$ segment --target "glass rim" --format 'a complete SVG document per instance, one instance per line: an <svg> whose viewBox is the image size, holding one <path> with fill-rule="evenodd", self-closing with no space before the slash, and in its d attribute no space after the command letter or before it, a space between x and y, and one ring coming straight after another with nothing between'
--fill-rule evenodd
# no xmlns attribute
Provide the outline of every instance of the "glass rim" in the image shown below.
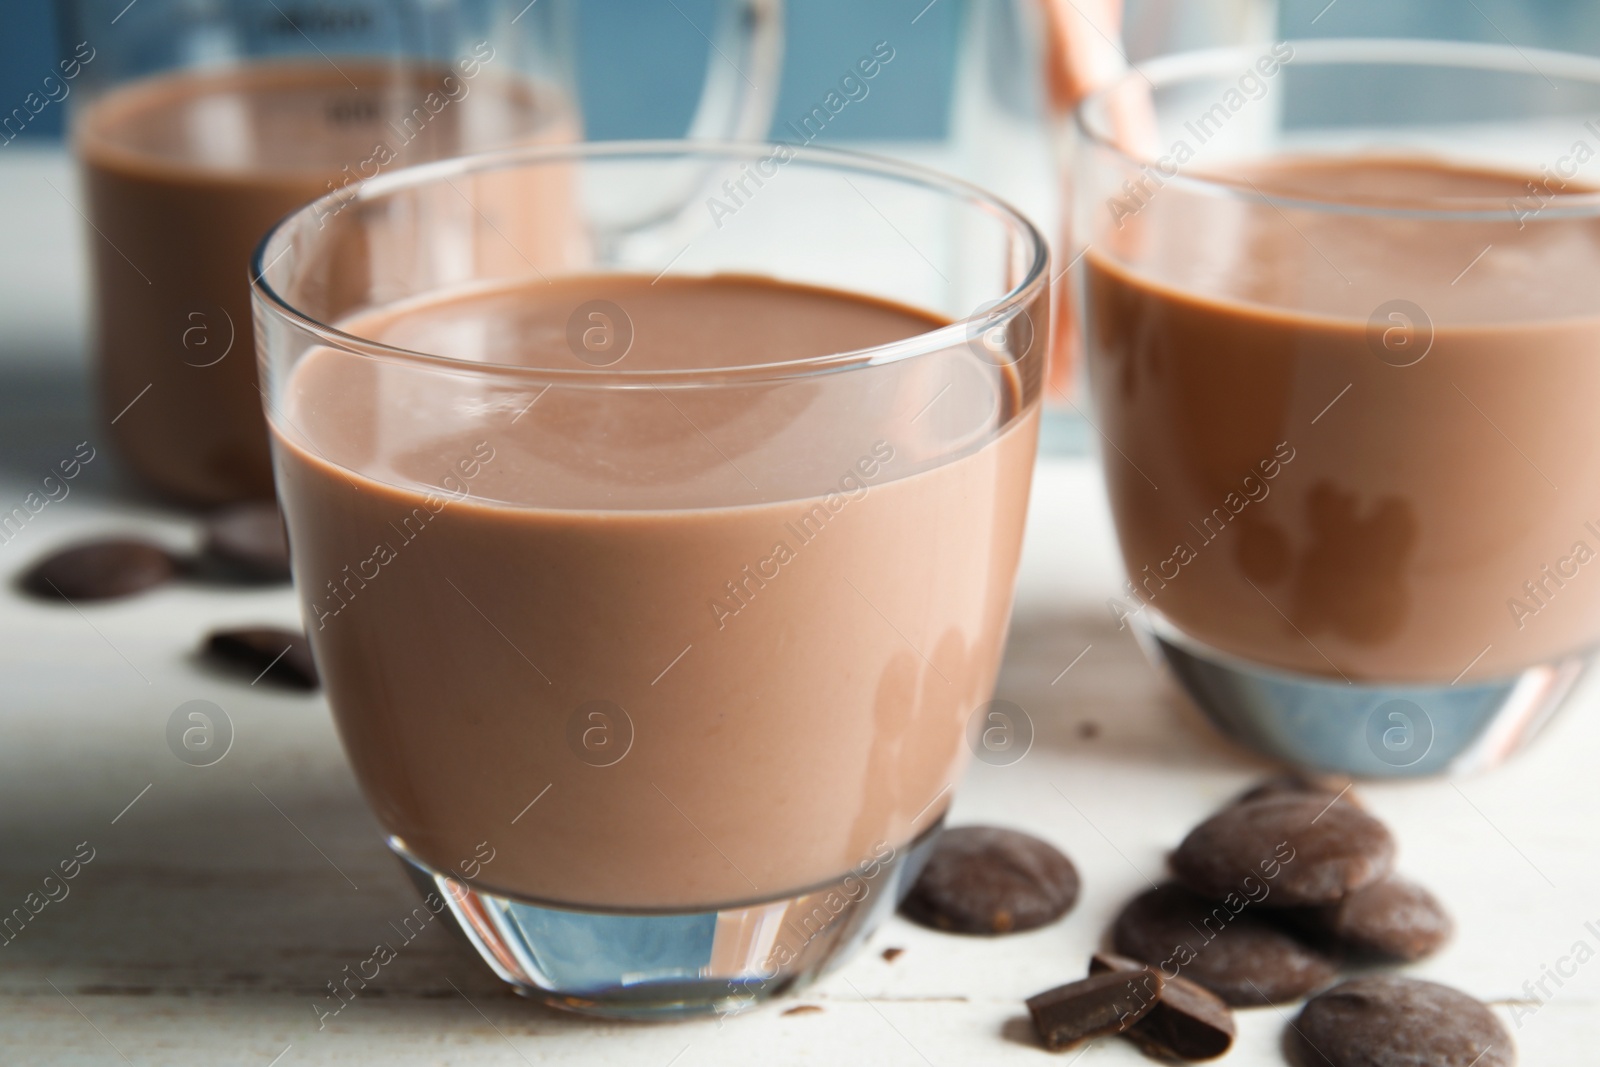
<svg viewBox="0 0 1600 1067"><path fill-rule="evenodd" d="M1178 172L1169 176L1156 159L1118 143L1114 131L1091 111L1104 116L1108 99L1139 81L1159 89L1203 76L1238 75L1240 62L1249 67L1272 44L1288 44L1294 53L1282 66L1329 66L1337 64L1456 69L1467 71L1517 74L1549 81L1551 77L1591 83L1600 91L1600 57L1506 44L1409 38L1284 38L1277 41L1192 51L1159 57L1127 68L1110 82L1084 97L1072 110L1072 128L1086 142L1136 168L1158 170L1163 185L1176 185L1201 193L1265 205L1332 214L1444 221L1515 221L1505 197L1436 197L1432 202L1397 204L1264 193L1250 181L1212 174ZM1600 217L1600 189L1578 192L1554 192L1541 209L1538 221ZM1393 158L1401 152L1379 153ZM1522 176L1508 167L1505 173Z"/></svg>
<svg viewBox="0 0 1600 1067"><path fill-rule="evenodd" d="M329 193L300 207L274 224L257 245L250 259L251 293L271 312L332 348L388 362L419 363L450 371L533 379L542 382L590 387L673 387L785 380L885 365L962 346L1022 312L1048 284L1049 242L1029 218L1000 197L972 183L926 166L862 152L781 142L696 140L620 140L517 147L474 153L400 168ZM746 162L768 158L780 151L793 153L786 165L798 162L822 169L888 178L974 204L1032 247L1032 255L1021 280L996 299L965 316L899 341L794 360L723 367L628 370L606 367L551 368L470 360L392 345L348 333L302 312L276 290L266 275L287 250L293 229L338 199L349 205L463 176L542 163L613 159L712 156Z"/></svg>

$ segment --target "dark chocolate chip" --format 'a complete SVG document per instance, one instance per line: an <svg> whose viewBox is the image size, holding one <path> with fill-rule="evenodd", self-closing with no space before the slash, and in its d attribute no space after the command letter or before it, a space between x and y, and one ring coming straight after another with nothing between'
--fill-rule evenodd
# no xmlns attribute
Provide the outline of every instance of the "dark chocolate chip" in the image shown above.
<svg viewBox="0 0 1600 1067"><path fill-rule="evenodd" d="M1337 796L1344 802L1359 808L1363 807L1353 787L1353 780L1345 776L1307 772L1291 772L1261 781L1236 798L1232 803L1241 803L1269 796L1312 793L1321 794L1331 798Z"/></svg>
<svg viewBox="0 0 1600 1067"><path fill-rule="evenodd" d="M1227 1003L1205 988L1180 976L1170 978L1164 977L1156 1005L1125 1034L1151 1056L1192 1061L1221 1057L1231 1048L1236 1032L1235 1019ZM1090 960L1090 975L1107 972L1135 973L1145 969L1145 965L1131 958L1110 953L1096 953Z"/></svg>
<svg viewBox="0 0 1600 1067"><path fill-rule="evenodd" d="M1325 936L1342 948L1356 954L1408 962L1421 959L1442 948L1453 932L1453 921L1433 894L1415 883L1391 877L1348 894L1339 904L1305 910L1302 927L1315 935Z"/></svg>
<svg viewBox="0 0 1600 1067"><path fill-rule="evenodd" d="M53 599L66 598L72 601L93 601L127 596L159 585L173 578L179 571L179 564L166 550L150 542L130 539L109 539L78 544L42 559L26 572L19 582L22 589L37 596Z"/></svg>
<svg viewBox="0 0 1600 1067"><path fill-rule="evenodd" d="M292 687L310 690L319 687L319 677L306 636L296 631L263 627L216 631L208 636L204 648L208 655L227 664L236 666L251 674L253 684L256 679L268 680Z"/></svg>
<svg viewBox="0 0 1600 1067"><path fill-rule="evenodd" d="M780 1013L784 1016L791 1016L805 1014L820 1013L824 1011L822 1006L811 1004L801 1004L789 1008Z"/></svg>
<svg viewBox="0 0 1600 1067"><path fill-rule="evenodd" d="M210 516L206 523L205 550L211 556L251 577L267 580L287 581L290 577L288 544L281 515L274 502L250 502L226 508Z"/></svg>
<svg viewBox="0 0 1600 1067"><path fill-rule="evenodd" d="M905 950L899 947L887 947L882 952L882 958L887 962L893 963Z"/></svg>
<svg viewBox="0 0 1600 1067"><path fill-rule="evenodd" d="M1112 927L1116 952L1159 968L1164 976L1175 973L1207 988L1233 1006L1291 1002L1334 979L1338 967L1330 956L1307 944L1263 917L1263 909L1238 893L1224 902L1214 903L1171 883L1142 893L1126 906Z"/></svg>
<svg viewBox="0 0 1600 1067"><path fill-rule="evenodd" d="M1026 1003L1038 1034L1047 1048L1053 1051L1068 1049L1090 1038L1125 1032L1154 1008L1164 983L1160 975L1153 968L1141 966L1137 971L1101 973L1045 991L1028 999Z"/></svg>
<svg viewBox="0 0 1600 1067"><path fill-rule="evenodd" d="M1348 893L1380 880L1392 868L1396 845L1385 825L1358 808L1319 793L1280 793L1234 804L1219 811L1189 833L1172 857L1172 867L1181 882L1203 896L1222 900L1232 893L1254 892L1252 887L1265 884L1270 888L1262 906L1275 907L1335 904Z"/></svg>
<svg viewBox="0 0 1600 1067"><path fill-rule="evenodd" d="M943 931L972 934L994 934L1028 930L1050 923L1065 914L1076 903L1080 886L1079 875L1069 859L1044 840L1016 831L988 826L967 826L944 830L931 857L900 907L904 915L912 920Z"/></svg>
<svg viewBox="0 0 1600 1067"><path fill-rule="evenodd" d="M1438 983L1384 975L1349 980L1313 998L1303 1008L1286 1043L1295 1062L1303 1067L1513 1067L1517 1057L1510 1034L1488 1008L1468 995Z"/></svg>

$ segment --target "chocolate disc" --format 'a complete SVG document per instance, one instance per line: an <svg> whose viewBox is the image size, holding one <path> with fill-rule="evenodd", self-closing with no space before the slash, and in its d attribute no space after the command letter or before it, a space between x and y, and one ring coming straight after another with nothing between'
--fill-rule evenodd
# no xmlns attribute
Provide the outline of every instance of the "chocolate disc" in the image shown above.
<svg viewBox="0 0 1600 1067"><path fill-rule="evenodd" d="M1426 888L1398 878L1391 877L1350 893L1337 904L1309 910L1307 928L1331 938L1342 948L1357 954L1407 962L1421 959L1433 953L1448 941L1453 931L1453 922L1438 900Z"/></svg>
<svg viewBox="0 0 1600 1067"><path fill-rule="evenodd" d="M20 580L20 587L34 595L50 599L65 598L72 601L93 601L127 596L164 583L175 576L180 568L173 556L158 545L145 541L129 539L107 539L78 544L39 560Z"/></svg>
<svg viewBox="0 0 1600 1067"><path fill-rule="evenodd" d="M921 924L949 932L976 934L1008 933L1033 929L1060 918L1077 902L1080 885L1079 875L1070 860L1046 841L1017 831L987 826L967 826L944 830L931 857L900 907L903 915Z"/></svg>
<svg viewBox="0 0 1600 1067"><path fill-rule="evenodd" d="M205 550L212 556L252 577L268 580L287 581L290 577L288 544L281 514L274 502L252 502L229 507L210 516L206 524Z"/></svg>
<svg viewBox="0 0 1600 1067"><path fill-rule="evenodd" d="M1231 894L1256 895L1258 885L1268 889L1260 904L1271 907L1335 904L1347 894L1383 878L1391 870L1397 846L1386 827L1372 816L1350 804L1316 793L1290 793L1263 796L1226 807L1192 830L1170 859L1174 872L1187 887L1208 898L1223 900Z"/></svg>
<svg viewBox="0 0 1600 1067"><path fill-rule="evenodd" d="M1164 978L1177 975L1205 987L1233 1006L1291 1002L1332 980L1338 971L1334 959L1285 931L1264 916L1264 910L1242 898L1232 904L1210 902L1173 883L1142 893L1127 905L1115 921L1112 933L1116 952L1156 967Z"/></svg>
<svg viewBox="0 0 1600 1067"><path fill-rule="evenodd" d="M1513 1067L1517 1058L1510 1034L1488 1008L1468 995L1438 983L1378 974L1345 982L1310 1000L1300 1013L1288 1041L1298 1067Z"/></svg>
<svg viewBox="0 0 1600 1067"><path fill-rule="evenodd" d="M257 680L267 680L294 688L310 690L318 688L320 681L308 641L301 632L277 628L259 627L215 631L208 636L204 646L205 654L252 676L252 685Z"/></svg>
<svg viewBox="0 0 1600 1067"><path fill-rule="evenodd" d="M1240 803L1268 796L1312 793L1324 795L1329 799L1339 797L1345 802L1359 808L1364 807L1353 787L1353 780L1345 776L1330 774L1318 774L1307 772L1290 772L1261 781L1237 797L1232 803Z"/></svg>

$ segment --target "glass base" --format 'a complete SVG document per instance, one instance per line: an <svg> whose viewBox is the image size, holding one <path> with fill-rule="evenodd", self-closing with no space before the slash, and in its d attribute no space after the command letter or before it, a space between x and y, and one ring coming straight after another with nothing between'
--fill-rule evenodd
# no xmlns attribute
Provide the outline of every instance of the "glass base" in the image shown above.
<svg viewBox="0 0 1600 1067"><path fill-rule="evenodd" d="M1534 666L1508 677L1455 684L1407 685L1363 685L1265 668L1197 643L1146 607L1135 628L1148 656L1171 671L1184 691L1220 732L1252 749L1301 768L1370 778L1469 773L1495 766L1525 746L1574 693L1580 681L1592 676L1598 653L1593 651Z"/></svg>
<svg viewBox="0 0 1600 1067"><path fill-rule="evenodd" d="M575 910L487 892L423 865L392 837L388 841L431 909L444 908L490 968L522 994L561 1009L602 1017L644 1019L739 1012L807 985L849 957L894 910L917 877L937 837L942 820L909 844L834 881L795 895L701 911L662 913Z"/></svg>

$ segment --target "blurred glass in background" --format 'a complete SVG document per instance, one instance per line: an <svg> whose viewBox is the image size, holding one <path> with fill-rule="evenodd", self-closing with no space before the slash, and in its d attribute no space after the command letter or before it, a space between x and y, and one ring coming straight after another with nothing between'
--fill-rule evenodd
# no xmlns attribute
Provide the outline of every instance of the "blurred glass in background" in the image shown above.
<svg viewBox="0 0 1600 1067"><path fill-rule="evenodd" d="M1016 204L1052 235L1058 231L1060 191L1045 104L1041 0L797 0L785 12L785 53L771 136L791 142L846 144L938 167L986 186ZM1423 37L1501 43L1600 54L1600 5L1572 0L1416 0L1399 6L1386 0L1128 0L1120 48L1133 62L1174 51L1285 38L1326 37ZM717 0L583 0L578 9L576 69L585 129L591 139L676 137L689 125L712 55L708 36L714 24ZM68 55L74 42L58 41L49 0L17 0L0 11L0 160L8 148L54 145L66 108L52 103L34 115L12 110ZM1043 437L1047 452L1082 452L1093 431L1075 417L1047 419ZM862 61L875 60L875 76L860 78ZM1071 410L1053 388L1057 414Z"/></svg>

